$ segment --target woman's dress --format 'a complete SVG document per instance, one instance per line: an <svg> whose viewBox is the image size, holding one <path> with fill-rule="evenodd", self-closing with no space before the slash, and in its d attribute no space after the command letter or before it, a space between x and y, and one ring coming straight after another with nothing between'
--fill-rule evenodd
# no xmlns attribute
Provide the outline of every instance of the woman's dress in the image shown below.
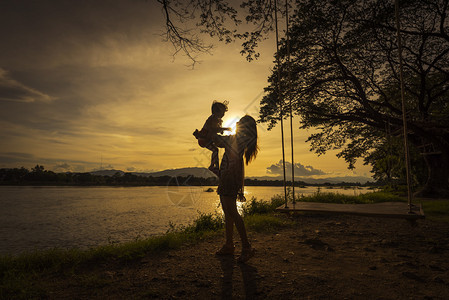
<svg viewBox="0 0 449 300"><path fill-rule="evenodd" d="M243 139L238 139L234 134L229 136L216 136L214 139L216 146L226 149L220 165L219 178L219 183L217 191L219 195L232 197L234 198L239 197L239 199L243 200L244 176L244 164L243 157L245 144Z"/></svg>

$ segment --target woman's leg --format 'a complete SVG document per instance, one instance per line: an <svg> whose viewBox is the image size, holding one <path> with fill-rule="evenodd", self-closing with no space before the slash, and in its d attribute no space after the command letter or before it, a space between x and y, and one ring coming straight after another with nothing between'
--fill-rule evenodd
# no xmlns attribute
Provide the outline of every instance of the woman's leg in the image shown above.
<svg viewBox="0 0 449 300"><path fill-rule="evenodd" d="M232 245L233 247L233 231L234 221L232 217L232 214L229 208L229 204L228 197L222 196L220 196L220 199L222 207L225 217L225 229L226 245L230 246Z"/></svg>
<svg viewBox="0 0 449 300"><path fill-rule="evenodd" d="M244 223L243 219L238 212L236 202L236 198L234 197L222 196L222 200L223 209L225 207L223 203L226 203L225 220L226 226L226 234L228 238L228 223L227 219L229 214L229 218L232 220L231 225L231 239L232 237L232 231L233 223L235 223L236 227L241 239L242 243L242 248L250 248L251 246L248 240L247 234Z"/></svg>

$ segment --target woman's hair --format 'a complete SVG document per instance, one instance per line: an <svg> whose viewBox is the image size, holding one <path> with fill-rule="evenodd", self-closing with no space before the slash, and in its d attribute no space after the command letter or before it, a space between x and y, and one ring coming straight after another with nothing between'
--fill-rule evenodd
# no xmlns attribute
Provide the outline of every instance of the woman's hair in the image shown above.
<svg viewBox="0 0 449 300"><path fill-rule="evenodd" d="M225 112L228 110L228 106L227 106L229 102L227 101L219 102L215 100L214 99L212 106L211 105L211 110L213 114L220 112L220 111Z"/></svg>
<svg viewBox="0 0 449 300"><path fill-rule="evenodd" d="M248 115L246 115L239 120L239 130L238 135L242 134L248 139L245 148L244 153L245 159L247 164L256 158L259 149L258 144L257 125L255 119Z"/></svg>

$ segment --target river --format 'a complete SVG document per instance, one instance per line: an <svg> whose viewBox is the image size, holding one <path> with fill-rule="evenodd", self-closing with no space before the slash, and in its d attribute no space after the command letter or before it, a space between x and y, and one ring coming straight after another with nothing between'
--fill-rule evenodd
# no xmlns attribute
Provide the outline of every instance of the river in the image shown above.
<svg viewBox="0 0 449 300"><path fill-rule="evenodd" d="M12 254L36 249L61 248L85 248L112 243L124 242L165 233L169 227L169 222L180 225L188 225L201 213L222 212L218 205L220 200L215 192L204 192L209 187L178 186L168 187L35 187L2 186L0 190L0 254L8 253ZM273 195L283 193L283 187L259 187L247 186L245 192L247 200L254 196L259 200L269 200ZM356 194L367 191L364 189L333 189L328 191L350 194ZM297 188L297 193L308 194L316 192L316 187Z"/></svg>

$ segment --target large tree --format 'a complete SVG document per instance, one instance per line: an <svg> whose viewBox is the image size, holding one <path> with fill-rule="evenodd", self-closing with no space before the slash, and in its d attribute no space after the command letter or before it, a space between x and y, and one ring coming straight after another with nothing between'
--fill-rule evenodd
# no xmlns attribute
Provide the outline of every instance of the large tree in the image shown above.
<svg viewBox="0 0 449 300"><path fill-rule="evenodd" d="M295 13L292 18L290 34L290 63L285 39L277 56L281 66L275 67L270 77L266 95L261 102L261 120L273 126L280 120L280 111L288 112L288 103L291 98L294 114L300 115L300 127L318 129L308 139L313 150L320 154L332 149L341 149L339 154L353 167L357 158L370 156L371 149L379 148L386 140L386 127L392 135L400 136L402 132L402 113L400 91L400 80L394 0L296 0ZM426 196L449 196L449 39L448 0L400 0L401 41L403 45L405 100L409 140L412 145L421 149L428 167L428 180L419 195Z"/></svg>

